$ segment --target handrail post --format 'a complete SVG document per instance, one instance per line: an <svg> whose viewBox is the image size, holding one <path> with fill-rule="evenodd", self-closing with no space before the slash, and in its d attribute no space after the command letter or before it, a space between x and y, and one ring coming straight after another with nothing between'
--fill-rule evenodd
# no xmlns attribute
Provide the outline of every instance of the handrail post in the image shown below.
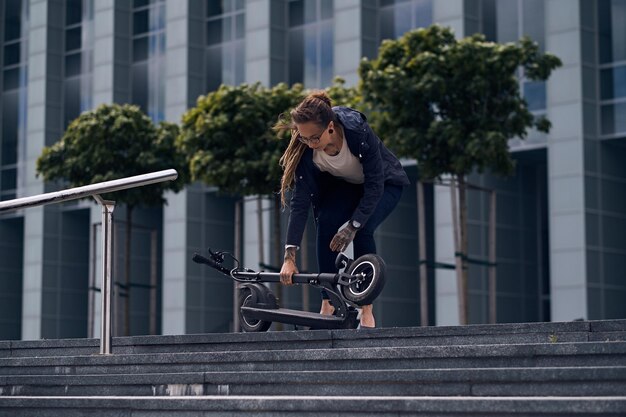
<svg viewBox="0 0 626 417"><path fill-rule="evenodd" d="M101 331L100 354L111 354L112 337L111 324L111 295L112 281L111 277L112 265L112 235L113 213L115 205L115 201L105 200L98 195L93 195L94 199L102 206L102 274L101 297Z"/></svg>

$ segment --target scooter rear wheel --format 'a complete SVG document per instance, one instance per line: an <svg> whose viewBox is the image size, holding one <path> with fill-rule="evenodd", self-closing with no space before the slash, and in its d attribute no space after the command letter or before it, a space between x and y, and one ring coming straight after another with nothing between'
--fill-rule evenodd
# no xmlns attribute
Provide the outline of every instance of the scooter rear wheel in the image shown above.
<svg viewBox="0 0 626 417"><path fill-rule="evenodd" d="M367 305L372 303L381 292L385 284L385 272L386 266L384 260L380 257L374 254L366 254L353 261L346 272L351 275L356 275L360 278L348 286L340 286L340 290L346 299L358 305Z"/></svg>
<svg viewBox="0 0 626 417"><path fill-rule="evenodd" d="M251 284L240 288L238 292L238 299L240 307L262 304L268 304L270 301L270 296L274 296L269 289L263 285L259 284ZM245 332L265 332L271 327L272 322L248 318L242 313L240 308L239 315L241 329Z"/></svg>

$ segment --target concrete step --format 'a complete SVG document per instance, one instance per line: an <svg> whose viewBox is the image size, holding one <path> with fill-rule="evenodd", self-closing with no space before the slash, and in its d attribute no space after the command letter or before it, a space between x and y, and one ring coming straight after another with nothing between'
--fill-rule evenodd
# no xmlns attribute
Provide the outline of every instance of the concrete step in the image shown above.
<svg viewBox="0 0 626 417"><path fill-rule="evenodd" d="M565 368L496 368L393 370L327 371L195 372L191 373L115 375L56 375L10 376L0 377L0 395L11 396L132 396L263 395L289 395L396 396L617 396L626 394L626 367L569 367Z"/></svg>
<svg viewBox="0 0 626 417"><path fill-rule="evenodd" d="M330 330L211 334L165 336L141 336L113 338L113 354L121 354L232 351L310 349L323 349L347 347L435 346L444 345L547 343L602 341L626 341L626 320L562 322L429 327L397 328L384 328L368 330ZM88 355L99 353L99 339L59 339L61 340L0 341L0 358L18 357L63 356Z"/></svg>
<svg viewBox="0 0 626 417"><path fill-rule="evenodd" d="M111 374L268 371L370 370L469 368L549 367L600 366L626 366L626 342L585 342L581 343L557 343L502 345L474 345L398 347L344 348L323 349L248 351L193 353L174 353L41 357L0 358L0 375Z"/></svg>
<svg viewBox="0 0 626 417"><path fill-rule="evenodd" d="M396 396L392 397L298 396L244 396L150 397L0 397L0 417L34 416L46 417L86 415L101 417L138 416L165 416L178 417L203 416L237 416L242 415L316 417L323 413L345 417L399 415L484 417L488 416L593 416L614 417L626 415L626 397L541 397L412 397Z"/></svg>

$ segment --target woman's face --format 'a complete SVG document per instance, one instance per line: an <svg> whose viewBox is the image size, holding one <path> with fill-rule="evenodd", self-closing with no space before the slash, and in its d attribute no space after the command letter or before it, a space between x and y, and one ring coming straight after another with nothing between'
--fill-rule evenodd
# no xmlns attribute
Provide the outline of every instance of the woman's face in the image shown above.
<svg viewBox="0 0 626 417"><path fill-rule="evenodd" d="M313 122L311 122L296 124L296 128L299 133L298 139L312 149L324 149L330 142L330 135L327 130L332 127L332 120L326 128L320 128L320 126Z"/></svg>

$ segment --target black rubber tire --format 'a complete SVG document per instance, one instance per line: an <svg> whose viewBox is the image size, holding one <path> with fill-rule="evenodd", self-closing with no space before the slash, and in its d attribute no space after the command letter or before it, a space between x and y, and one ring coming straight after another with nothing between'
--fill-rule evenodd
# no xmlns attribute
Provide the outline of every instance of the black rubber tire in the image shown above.
<svg viewBox="0 0 626 417"><path fill-rule="evenodd" d="M386 266L384 260L380 257L374 254L366 254L353 261L346 272L351 275L364 274L364 279L356 282L348 286L340 286L340 290L344 298L360 306L371 304L383 290L386 281L385 274Z"/></svg>
<svg viewBox="0 0 626 417"><path fill-rule="evenodd" d="M238 292L238 301L240 307L245 306L248 304L267 303L271 291L262 285L255 285L253 289L247 286L240 288ZM239 310L239 320L241 329L245 332L265 332L271 327L272 322L250 319L245 317L241 310Z"/></svg>

